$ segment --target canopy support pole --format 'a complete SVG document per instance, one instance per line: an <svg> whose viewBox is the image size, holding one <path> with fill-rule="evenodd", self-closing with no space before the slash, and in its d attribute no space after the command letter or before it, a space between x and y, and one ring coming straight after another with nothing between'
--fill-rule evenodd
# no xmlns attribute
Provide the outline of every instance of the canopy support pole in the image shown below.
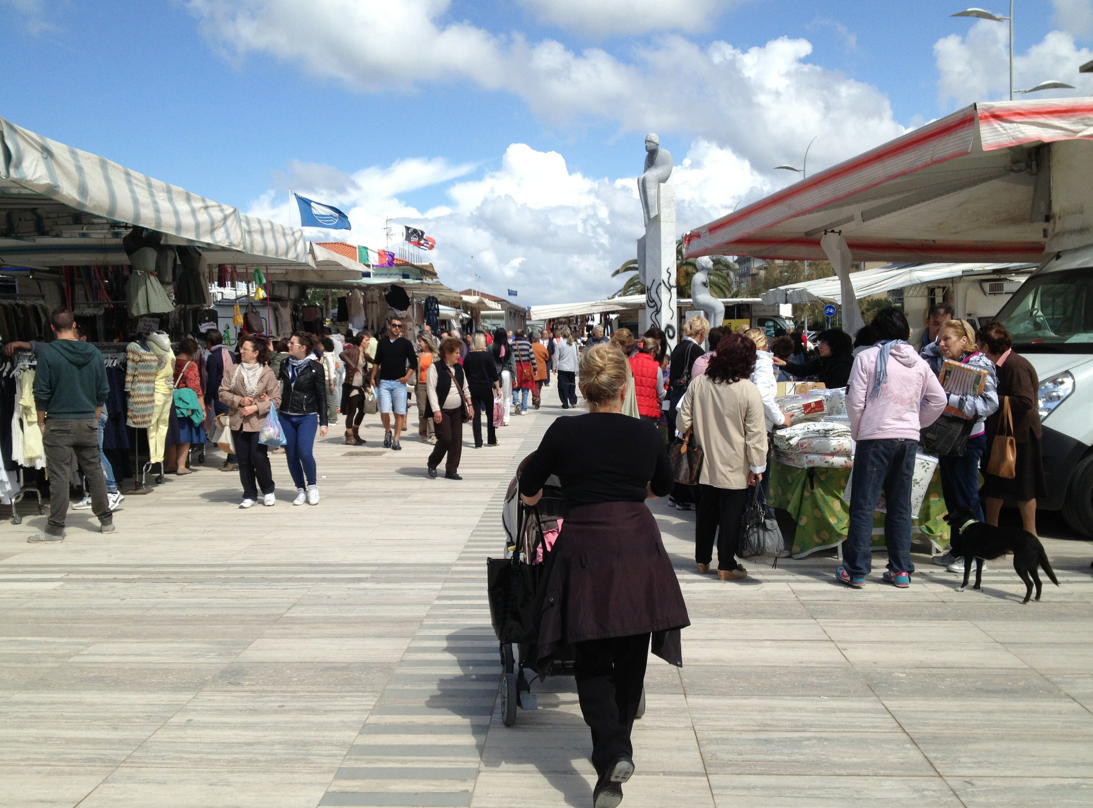
<svg viewBox="0 0 1093 808"><path fill-rule="evenodd" d="M839 278L843 316L843 330L852 337L865 325L850 276L851 272L852 256L847 244L841 233L837 231L826 231L821 240L821 245Z"/></svg>

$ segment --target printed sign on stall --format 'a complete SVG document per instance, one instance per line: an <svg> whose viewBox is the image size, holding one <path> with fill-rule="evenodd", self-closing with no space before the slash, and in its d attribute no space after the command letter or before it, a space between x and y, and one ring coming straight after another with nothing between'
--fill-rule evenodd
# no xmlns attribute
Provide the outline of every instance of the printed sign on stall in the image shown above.
<svg viewBox="0 0 1093 808"><path fill-rule="evenodd" d="M147 334L155 332L159 329L160 318L156 317L139 317L137 329L138 333Z"/></svg>

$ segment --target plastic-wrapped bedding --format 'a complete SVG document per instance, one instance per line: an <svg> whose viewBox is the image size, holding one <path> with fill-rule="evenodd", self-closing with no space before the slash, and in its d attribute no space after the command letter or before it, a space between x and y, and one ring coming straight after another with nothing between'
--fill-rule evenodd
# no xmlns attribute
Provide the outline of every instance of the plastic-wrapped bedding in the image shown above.
<svg viewBox="0 0 1093 808"><path fill-rule="evenodd" d="M797 444L797 451L801 453L814 454L830 454L851 456L854 452L855 443L850 437L806 437L799 440Z"/></svg>
<svg viewBox="0 0 1093 808"><path fill-rule="evenodd" d="M846 469L852 467L852 459L849 455L826 454L815 454L796 452L789 452L776 449L773 457L781 464L797 468L825 468Z"/></svg>
<svg viewBox="0 0 1093 808"><path fill-rule="evenodd" d="M777 429L774 433L774 440L775 448L787 451L800 451L799 444L801 440L823 438L843 438L847 440L851 440L851 431L848 423L822 422L806 422L802 423L794 423L791 427Z"/></svg>

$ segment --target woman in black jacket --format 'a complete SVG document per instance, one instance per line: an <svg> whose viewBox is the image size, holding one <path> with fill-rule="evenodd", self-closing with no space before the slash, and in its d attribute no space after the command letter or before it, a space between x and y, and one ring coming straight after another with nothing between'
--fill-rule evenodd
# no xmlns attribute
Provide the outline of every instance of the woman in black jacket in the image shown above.
<svg viewBox="0 0 1093 808"><path fill-rule="evenodd" d="M318 504L317 473L313 450L317 425L321 437L325 437L328 429L327 408L327 383L323 366L314 353L319 344L315 336L305 332L296 332L288 341L288 359L282 363L279 374L281 389L281 409L279 415L286 443L285 449L290 473L298 492L293 505Z"/></svg>
<svg viewBox="0 0 1093 808"><path fill-rule="evenodd" d="M493 357L487 349L484 333L475 333L471 341L471 350L464 359L463 364L474 410L473 431L475 448L482 448L481 412L485 409L488 434L488 446L498 446L493 418L495 396L500 396L500 377Z"/></svg>
<svg viewBox="0 0 1093 808"><path fill-rule="evenodd" d="M838 327L821 332L818 336L819 358L803 364L790 363L775 357L773 361L775 365L782 368L786 372L798 378L814 376L828 389L843 388L847 385L853 365L853 339Z"/></svg>

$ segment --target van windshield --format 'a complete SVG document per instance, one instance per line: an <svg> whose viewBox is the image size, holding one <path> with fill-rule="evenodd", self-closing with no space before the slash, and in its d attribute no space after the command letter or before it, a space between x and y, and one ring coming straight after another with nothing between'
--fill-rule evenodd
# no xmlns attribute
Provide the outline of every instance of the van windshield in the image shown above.
<svg viewBox="0 0 1093 808"><path fill-rule="evenodd" d="M1014 347L1018 352L1045 353L1093 353L1093 268L1079 268L1058 272L1050 272L1032 277L1024 282L995 318L1005 326L1011 335Z"/></svg>

